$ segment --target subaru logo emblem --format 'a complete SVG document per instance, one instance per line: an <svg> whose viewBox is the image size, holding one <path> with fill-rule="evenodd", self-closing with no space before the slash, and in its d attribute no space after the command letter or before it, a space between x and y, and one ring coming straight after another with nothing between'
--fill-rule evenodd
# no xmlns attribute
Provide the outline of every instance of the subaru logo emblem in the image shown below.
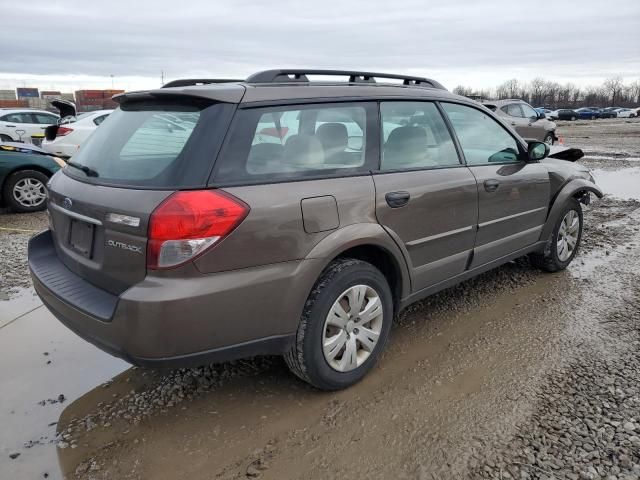
<svg viewBox="0 0 640 480"><path fill-rule="evenodd" d="M73 205L73 203L71 199L67 197L63 199L63 205L65 209L71 209Z"/></svg>

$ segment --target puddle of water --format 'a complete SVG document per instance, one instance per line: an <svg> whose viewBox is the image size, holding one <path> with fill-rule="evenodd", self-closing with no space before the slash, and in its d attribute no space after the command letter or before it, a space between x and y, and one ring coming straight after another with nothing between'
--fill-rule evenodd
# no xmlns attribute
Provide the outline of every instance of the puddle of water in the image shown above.
<svg viewBox="0 0 640 480"><path fill-rule="evenodd" d="M0 426L0 479L44 478L46 472L51 480L62 478L59 470L56 448L50 441L55 438L56 427L55 423L66 405L92 388L128 368L128 364L105 353L78 337L57 321L45 307L39 307L0 329L0 350L2 354L0 365ZM0 303L4 320L6 312L23 310L25 300L21 297L15 300L20 306L13 306L14 299ZM16 459L10 459L9 454L20 453ZM66 398L61 404L58 400L60 393ZM31 447L26 446L35 442Z"/></svg>
<svg viewBox="0 0 640 480"><path fill-rule="evenodd" d="M0 299L0 329L18 317L42 305L42 303L32 288L22 288L17 293L9 295L11 296L7 299Z"/></svg>
<svg viewBox="0 0 640 480"><path fill-rule="evenodd" d="M613 171L597 169L592 172L597 184L601 187L604 192L618 198L625 199L633 199L640 200L640 167L633 167Z"/></svg>

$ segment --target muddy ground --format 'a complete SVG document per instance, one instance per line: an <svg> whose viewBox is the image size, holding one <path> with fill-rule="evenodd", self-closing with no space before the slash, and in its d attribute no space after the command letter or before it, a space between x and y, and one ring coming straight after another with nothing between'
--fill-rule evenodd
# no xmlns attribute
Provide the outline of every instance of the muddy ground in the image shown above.
<svg viewBox="0 0 640 480"><path fill-rule="evenodd" d="M583 148L588 155L582 162L595 170L594 175L605 183L609 196L585 208L585 231L580 254L567 271L552 275L540 273L523 258L409 307L397 318L388 347L377 367L359 384L344 392L319 393L292 377L280 358L263 358L185 370L163 371L128 369L59 328L43 336L56 338L50 355L56 362L47 365L39 344L15 354L9 346L8 365L0 366L0 382L11 385L7 400L0 399L0 423L11 427L0 432L0 478L45 478L94 479L268 479L385 478L412 479L484 478L640 479L640 201L640 121L621 120L561 123L559 130L565 144ZM32 296L25 276L24 246L30 232L0 230L0 253L6 262L0 266L0 294L10 299L0 303L0 312L13 312L0 327L0 347L12 342L15 329L25 328L24 337L39 335L24 324L57 325L44 308L31 305ZM37 229L46 227L46 216L0 216L0 227ZM29 385L18 360L36 359L30 378L44 379ZM61 470L50 463L56 450ZM50 426L43 411L55 417ZM46 404L34 408L41 397ZM52 378L44 391L40 385Z"/></svg>

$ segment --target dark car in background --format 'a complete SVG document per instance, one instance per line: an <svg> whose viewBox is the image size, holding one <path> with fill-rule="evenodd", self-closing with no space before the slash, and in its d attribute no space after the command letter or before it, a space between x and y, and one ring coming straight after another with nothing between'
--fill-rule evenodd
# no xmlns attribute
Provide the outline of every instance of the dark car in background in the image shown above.
<svg viewBox="0 0 640 480"><path fill-rule="evenodd" d="M47 154L36 147L29 145L6 142L0 142L0 205L20 213L32 212L45 209L47 196L46 185L52 175L65 165L65 161Z"/></svg>
<svg viewBox="0 0 640 480"><path fill-rule="evenodd" d="M549 114L549 118L556 120L567 120L574 121L579 118L579 114L575 110L569 109L558 109Z"/></svg>
<svg viewBox="0 0 640 480"><path fill-rule="evenodd" d="M593 120L601 118L601 113L599 109L592 107L583 107L574 111L578 114L579 119L586 119Z"/></svg>
<svg viewBox="0 0 640 480"><path fill-rule="evenodd" d="M620 107L606 107L608 108L604 108L600 109L601 117L602 118L616 118L617 116L617 109Z"/></svg>

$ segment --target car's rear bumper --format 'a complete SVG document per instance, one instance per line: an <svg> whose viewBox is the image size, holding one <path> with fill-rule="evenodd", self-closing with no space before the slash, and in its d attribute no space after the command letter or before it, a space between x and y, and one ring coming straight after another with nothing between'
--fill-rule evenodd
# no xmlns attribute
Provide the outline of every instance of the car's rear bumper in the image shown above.
<svg viewBox="0 0 640 480"><path fill-rule="evenodd" d="M305 261L288 262L185 279L148 277L119 296L114 296L95 287L67 269L54 253L52 235L47 231L32 238L29 244L29 263L35 289L45 305L63 324L80 336L103 350L137 365L148 366L190 366L264 354L279 354L285 352L293 339L307 294L300 295L306 275Z"/></svg>

